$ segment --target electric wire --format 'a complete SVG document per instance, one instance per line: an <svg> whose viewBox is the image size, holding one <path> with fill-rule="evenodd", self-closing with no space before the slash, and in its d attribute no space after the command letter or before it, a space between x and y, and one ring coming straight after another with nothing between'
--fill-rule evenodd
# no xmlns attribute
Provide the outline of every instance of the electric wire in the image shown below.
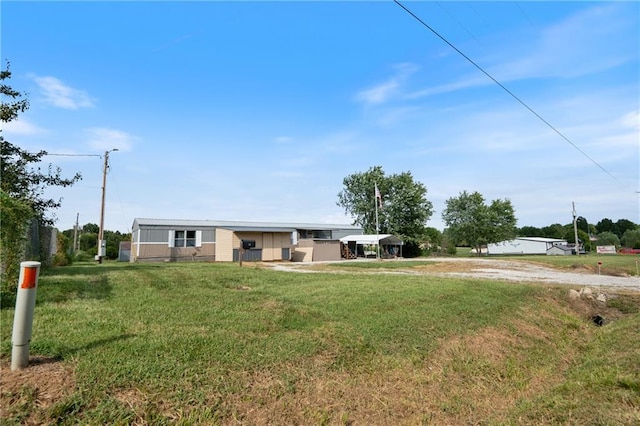
<svg viewBox="0 0 640 426"><path fill-rule="evenodd" d="M516 95L469 57L460 50L419 17L397 0L393 1L434 34L448 45L479 70L489 78L534 115L551 129L574 148L599 168L613 179L617 181L617 178L573 142Z"/></svg>
<svg viewBox="0 0 640 426"><path fill-rule="evenodd" d="M102 155L96 154L74 154L56 153L45 153L44 156L59 156L78 157L102 157Z"/></svg>
<svg viewBox="0 0 640 426"><path fill-rule="evenodd" d="M482 46L482 44L468 28L460 21L447 9L438 1L434 2L438 5L441 10L442 10L453 20L462 28L463 28L466 33L475 40L478 44Z"/></svg>

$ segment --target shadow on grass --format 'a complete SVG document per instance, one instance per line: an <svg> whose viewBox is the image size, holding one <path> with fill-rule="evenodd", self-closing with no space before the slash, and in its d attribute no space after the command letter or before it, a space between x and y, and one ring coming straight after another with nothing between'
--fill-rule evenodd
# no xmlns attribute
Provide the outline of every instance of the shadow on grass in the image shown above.
<svg viewBox="0 0 640 426"><path fill-rule="evenodd" d="M135 337L135 334L127 333L121 334L99 339L83 344L76 346L66 345L58 339L54 340L48 340L38 339L33 342L30 349L32 354L30 360L30 364L42 364L58 362L67 359L79 353L110 345L116 342L123 341ZM11 352L9 345L8 347L9 342L2 342L7 344L6 349L4 346L2 351L3 357Z"/></svg>
<svg viewBox="0 0 640 426"><path fill-rule="evenodd" d="M46 268L40 272L42 277L53 276L66 276L89 275L93 275L112 272L130 270L136 270L155 269L161 267L163 264L144 263L146 264L134 263L111 263L104 264L90 263L79 263L68 266Z"/></svg>
<svg viewBox="0 0 640 426"><path fill-rule="evenodd" d="M40 282L38 288L38 292L36 300L36 305L41 305L47 303L60 303L75 299L88 299L105 300L111 297L112 290L112 286L109 282L107 275L101 274L92 276L62 277L51 278Z"/></svg>
<svg viewBox="0 0 640 426"><path fill-rule="evenodd" d="M76 347L71 347L64 350L65 354L73 354L107 345L120 341L129 339L136 336L130 333L125 333L119 335L101 339L96 340L87 344Z"/></svg>
<svg viewBox="0 0 640 426"><path fill-rule="evenodd" d="M47 303L60 303L76 299L83 299L106 300L111 298L113 287L109 279L109 273L135 269L139 270L157 268L157 265L119 264L97 264L87 263L83 264L62 267L48 268L42 272L37 295L36 304L41 305Z"/></svg>

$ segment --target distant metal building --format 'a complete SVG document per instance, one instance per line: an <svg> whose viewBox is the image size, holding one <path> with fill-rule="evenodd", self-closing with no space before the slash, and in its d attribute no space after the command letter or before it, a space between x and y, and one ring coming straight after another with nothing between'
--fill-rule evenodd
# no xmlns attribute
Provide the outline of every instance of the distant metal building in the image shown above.
<svg viewBox="0 0 640 426"><path fill-rule="evenodd" d="M539 237L519 237L514 239L490 244L487 245L487 253L490 255L499 255L520 254L524 255L529 254L548 254L549 250L557 246L561 247L566 246L567 241L563 239L559 239Z"/></svg>
<svg viewBox="0 0 640 426"><path fill-rule="evenodd" d="M341 256L339 239L346 235L363 232L361 228L349 225L338 225L303 223L244 222L236 221L194 220L177 220L136 218L133 223L130 262L153 261L239 261L241 252L243 261L273 261L294 259L298 248L307 255L308 260L340 260ZM241 247L243 241L252 242L253 246L245 250Z"/></svg>

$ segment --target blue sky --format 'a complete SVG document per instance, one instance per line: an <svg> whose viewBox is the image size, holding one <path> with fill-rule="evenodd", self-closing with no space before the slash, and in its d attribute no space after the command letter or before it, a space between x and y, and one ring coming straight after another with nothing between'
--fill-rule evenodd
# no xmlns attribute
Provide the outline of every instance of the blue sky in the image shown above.
<svg viewBox="0 0 640 426"><path fill-rule="evenodd" d="M640 2L406 2L402 3L564 134L576 147L571 145L393 1L363 2L5 2L0 3L3 62L11 61L12 87L28 93L31 107L18 121L3 125L3 137L23 148L61 154L102 155L113 148L107 182L105 229L128 232L135 217L296 222L351 223L336 203L344 177L380 165L387 174L409 172L426 187L435 211L427 225L442 229L445 200L465 190L481 192L488 201L507 197L514 205L519 227L571 223L571 205L590 222L624 218L639 223L640 107ZM63 198L63 207L57 211L57 228L71 229L79 213L80 224L99 223L103 159L95 156L52 156L45 158L69 175L81 171L84 180L70 188L49 190L46 195Z"/></svg>

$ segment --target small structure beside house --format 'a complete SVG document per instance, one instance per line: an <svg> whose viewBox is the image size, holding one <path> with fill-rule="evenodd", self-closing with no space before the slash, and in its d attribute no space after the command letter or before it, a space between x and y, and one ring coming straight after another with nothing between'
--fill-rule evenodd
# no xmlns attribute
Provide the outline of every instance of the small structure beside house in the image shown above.
<svg viewBox="0 0 640 426"><path fill-rule="evenodd" d="M571 247L567 245L559 245L561 244L553 246L552 247L548 249L546 254L549 255L571 255L575 253L575 251L574 247Z"/></svg>
<svg viewBox="0 0 640 426"><path fill-rule="evenodd" d="M119 244L119 252L117 261L122 262L129 262L131 258L131 242L129 241L121 241Z"/></svg>
<svg viewBox="0 0 640 426"><path fill-rule="evenodd" d="M348 259L358 257L376 257L378 246L380 249L380 257L385 258L402 257L402 251L403 241L397 237L390 234L358 234L356 235L348 235L340 238L344 248L343 257Z"/></svg>
<svg viewBox="0 0 640 426"><path fill-rule="evenodd" d="M539 254L563 254L565 250L561 247L566 247L567 241L563 239L548 238L540 237L519 237L511 240L488 244L487 247L487 253L490 255L507 255L520 254L524 255Z"/></svg>
<svg viewBox="0 0 640 426"><path fill-rule="evenodd" d="M361 228L350 225L334 225L326 224L255 222L204 220L178 220L137 218L133 221L130 262L172 261L223 261L234 262L239 261L241 253L243 261L316 260L340 260L340 238L346 235L362 232Z"/></svg>

